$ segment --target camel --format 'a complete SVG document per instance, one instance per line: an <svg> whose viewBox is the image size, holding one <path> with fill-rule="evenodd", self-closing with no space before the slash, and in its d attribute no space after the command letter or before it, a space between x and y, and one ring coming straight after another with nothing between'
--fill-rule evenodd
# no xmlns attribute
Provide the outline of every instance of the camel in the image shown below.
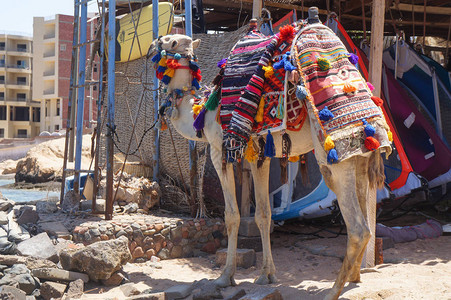
<svg viewBox="0 0 451 300"><path fill-rule="evenodd" d="M384 180L382 159L379 149L360 156L354 156L336 164L328 164L325 151L310 126L311 121L307 119L300 131L287 131L292 141L291 155L299 155L307 153L315 149L315 155L321 171L327 185L336 195L347 229L347 248L345 257L337 278L326 299L337 299L341 292L346 282L360 282L360 268L365 249L370 236L370 231L364 214L367 210L367 204L370 188L382 185ZM210 143L210 151L211 159L219 177L224 195L225 203L225 220L228 237L227 259L221 275L214 282L221 287L226 287L235 284L237 238L240 219L240 215L235 194L235 184L232 164L227 163L224 169L222 160L223 134L221 127L216 120L217 111L208 111L205 117L205 124L202 137L198 137L193 126L192 95L185 92L181 100L176 102L177 114L172 114L169 119L175 129L184 137L190 140L206 142ZM256 208L255 215L255 221L260 231L263 249L263 264L260 276L254 281L258 284L267 284L276 282L276 270L271 252L270 237L271 211L268 192L270 164L270 159L266 159L261 167L257 169L257 163L250 163L255 189ZM183 55L178 62L183 66L187 66L200 42L184 35L175 34L161 37L154 42L149 50L148 57L156 53L157 49L173 54L178 53ZM185 90L191 86L192 76L188 68L181 68L176 70L168 86L168 93L176 89ZM273 134L276 153L275 157L281 157L282 132Z"/></svg>

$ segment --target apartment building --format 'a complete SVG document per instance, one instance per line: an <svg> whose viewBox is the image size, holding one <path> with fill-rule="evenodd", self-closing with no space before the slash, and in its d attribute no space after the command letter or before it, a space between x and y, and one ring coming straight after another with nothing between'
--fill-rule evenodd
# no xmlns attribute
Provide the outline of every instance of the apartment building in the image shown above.
<svg viewBox="0 0 451 300"><path fill-rule="evenodd" d="M73 16L59 14L49 17L34 17L33 30L33 55L34 59L33 74L33 100L39 101L40 105L40 130L52 132L66 128L69 93L72 52L73 28ZM97 86L93 86L85 88L84 128L90 127L90 118L96 119L96 110ZM94 23L89 21L87 31L87 40L91 40L94 33ZM98 78L97 65L94 65L93 79ZM91 44L87 48L87 58L89 58Z"/></svg>
<svg viewBox="0 0 451 300"><path fill-rule="evenodd" d="M0 35L0 138L30 138L39 134L40 130L40 103L32 101L32 43L32 38L24 35L14 33L2 32Z"/></svg>

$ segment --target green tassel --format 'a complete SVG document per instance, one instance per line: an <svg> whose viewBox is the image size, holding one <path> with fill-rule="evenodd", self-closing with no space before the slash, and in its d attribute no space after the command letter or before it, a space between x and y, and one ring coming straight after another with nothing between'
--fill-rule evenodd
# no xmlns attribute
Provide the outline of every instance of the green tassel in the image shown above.
<svg viewBox="0 0 451 300"><path fill-rule="evenodd" d="M219 105L219 101L218 90L220 89L215 89L209 96L207 101L205 104L205 108L210 111L214 111L218 106Z"/></svg>

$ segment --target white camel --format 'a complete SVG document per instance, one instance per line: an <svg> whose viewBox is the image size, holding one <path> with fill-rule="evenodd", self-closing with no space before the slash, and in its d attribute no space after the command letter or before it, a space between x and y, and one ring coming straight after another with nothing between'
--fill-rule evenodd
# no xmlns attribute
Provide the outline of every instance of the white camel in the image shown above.
<svg viewBox="0 0 451 300"><path fill-rule="evenodd" d="M342 215L346 224L348 238L346 255L334 285L326 298L335 300L339 296L346 282L360 282L360 266L365 249L370 236L370 231L363 213L367 211L367 203L370 187L379 186L383 183L383 165L379 149L364 156L355 156L336 164L327 164L326 153L310 127L310 121L306 120L301 131L287 131L292 142L291 155L299 155L307 153L315 149L315 155L326 183L329 188L336 194ZM227 260L221 275L215 282L222 287L234 285L234 276L236 269L236 260L237 238L240 220L240 215L235 194L235 184L232 164L227 164L224 170L222 166L222 157L223 135L221 127L215 120L217 113L213 111L207 112L205 120L204 134L202 138L198 138L193 127L192 96L186 92L182 99L177 105L178 115L169 118L175 129L184 137L190 140L209 142L211 158L220 179L225 201L225 216L228 238ZM261 167L257 169L257 163L251 163L251 168L255 189L256 208L255 215L255 220L261 234L263 250L263 265L261 273L255 282L259 284L268 284L276 281L276 270L271 253L270 238L271 211L268 192L270 159L266 159ZM187 67L193 54L193 49L198 47L200 40L193 41L189 36L175 34L161 37L152 44L169 53L179 53L184 55L178 62ZM190 70L186 69L177 69L168 86L168 91L190 87L192 78ZM276 157L281 157L282 133L273 133L274 143L276 147ZM151 49L148 54L153 54Z"/></svg>

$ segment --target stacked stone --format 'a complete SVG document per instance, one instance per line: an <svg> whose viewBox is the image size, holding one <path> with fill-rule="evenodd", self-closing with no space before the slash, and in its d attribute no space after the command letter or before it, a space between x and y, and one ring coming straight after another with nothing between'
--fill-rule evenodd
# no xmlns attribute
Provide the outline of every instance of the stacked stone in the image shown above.
<svg viewBox="0 0 451 300"><path fill-rule="evenodd" d="M80 224L73 231L73 241L87 245L102 240L108 240L118 238L123 235L129 239L129 248L135 262L143 262L149 260L152 256L156 256L162 259L189 257L200 254L199 251L213 254L221 247L226 247L227 241L225 228L223 220L217 219L204 219L194 220L191 219L187 220L172 220L167 222L159 221L155 223L149 223L142 221L131 222L105 221Z"/></svg>

